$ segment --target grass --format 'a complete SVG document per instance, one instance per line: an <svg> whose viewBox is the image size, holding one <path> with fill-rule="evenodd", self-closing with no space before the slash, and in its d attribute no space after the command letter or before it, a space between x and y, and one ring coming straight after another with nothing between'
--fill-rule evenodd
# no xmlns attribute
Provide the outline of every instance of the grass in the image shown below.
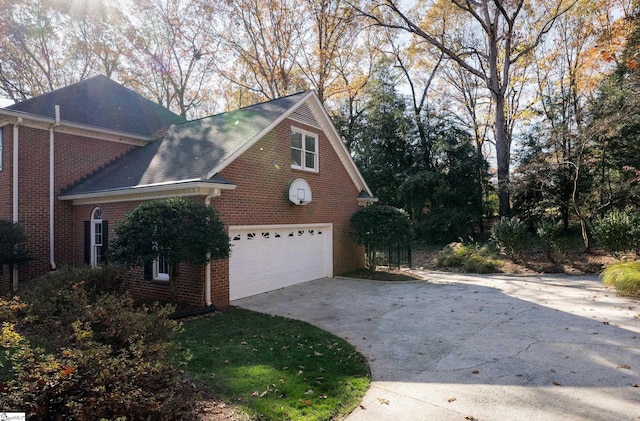
<svg viewBox="0 0 640 421"><path fill-rule="evenodd" d="M634 262L626 261L612 264L606 267L601 274L600 277L604 285L615 287L616 291L619 295L630 296L640 296L640 262Z"/></svg>
<svg viewBox="0 0 640 421"><path fill-rule="evenodd" d="M205 386L219 394L223 399L237 404L259 419L286 420L326 420L350 413L360 401L370 384L369 370L364 357L345 341L307 323L243 310L236 309L227 313L218 313L213 316L184 322L184 330L176 340L177 348L175 355L176 364Z"/></svg>

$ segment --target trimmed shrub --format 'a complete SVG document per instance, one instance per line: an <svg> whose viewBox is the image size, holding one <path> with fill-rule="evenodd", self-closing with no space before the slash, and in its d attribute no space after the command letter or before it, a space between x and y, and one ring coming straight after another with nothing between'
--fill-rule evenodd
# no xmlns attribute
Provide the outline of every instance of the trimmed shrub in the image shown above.
<svg viewBox="0 0 640 421"><path fill-rule="evenodd" d="M491 237L502 252L506 254L511 260L523 262L525 259L524 252L528 247L530 243L530 235L526 224L514 218L501 218L492 225L491 230Z"/></svg>
<svg viewBox="0 0 640 421"><path fill-rule="evenodd" d="M604 285L615 287L617 294L624 296L640 296L640 262L620 262L607 266L600 275L600 278Z"/></svg>
<svg viewBox="0 0 640 421"><path fill-rule="evenodd" d="M0 302L0 314L16 314L25 313L25 317L14 317L3 324L0 336L0 346L5 349L2 360L5 366L0 372L0 409L28 411L27 418L37 420L60 419L114 419L121 416L130 419L183 419L191 409L193 390L184 387L178 372L170 363L171 339L181 326L167 317L175 310L170 306L137 307L130 296L109 291L117 284L109 282L110 276L119 272L102 269L63 270L34 281L19 302L15 300Z"/></svg>
<svg viewBox="0 0 640 421"><path fill-rule="evenodd" d="M351 235L358 244L366 247L367 255L367 266L371 269L375 269L375 251L391 244L399 244L403 245L410 244L414 237L414 233L411 221L408 215L405 211L391 206L375 204L366 207L353 214L350 219L351 231Z"/></svg>
<svg viewBox="0 0 640 421"><path fill-rule="evenodd" d="M637 250L640 246L640 231L639 233L640 216L632 211L629 207L624 209L612 209L603 216L596 218L593 222L592 233L597 242L606 250L610 252L618 259L621 253Z"/></svg>
<svg viewBox="0 0 640 421"><path fill-rule="evenodd" d="M460 243L451 243L444 248L434 260L435 265L440 268L452 268L459 269L468 273L496 273L501 265L500 261L492 258L486 248L481 248L476 245L467 245Z"/></svg>

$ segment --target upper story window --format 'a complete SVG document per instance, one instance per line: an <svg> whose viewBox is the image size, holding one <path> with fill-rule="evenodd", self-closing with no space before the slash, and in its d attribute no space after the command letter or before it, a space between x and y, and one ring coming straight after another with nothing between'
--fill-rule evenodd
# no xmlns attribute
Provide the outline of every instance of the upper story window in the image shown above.
<svg viewBox="0 0 640 421"><path fill-rule="evenodd" d="M318 170L318 135L298 129L292 127L291 134L291 168L317 172Z"/></svg>

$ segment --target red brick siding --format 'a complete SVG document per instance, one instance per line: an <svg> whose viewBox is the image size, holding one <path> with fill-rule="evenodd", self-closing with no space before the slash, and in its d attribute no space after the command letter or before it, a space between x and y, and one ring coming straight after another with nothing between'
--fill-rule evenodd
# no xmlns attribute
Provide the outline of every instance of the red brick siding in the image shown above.
<svg viewBox="0 0 640 421"><path fill-rule="evenodd" d="M34 259L20 271L20 279L27 279L42 275L50 269L49 224L49 131L19 126L19 179L18 220L25 230L28 238L27 247ZM57 196L61 190L112 161L131 149L131 145L59 133L55 133L55 174L54 187L56 199L54 203L55 227L55 259L58 265L71 262L72 254L71 228L72 224L72 207L70 203L57 200ZM12 218L12 210L13 186L12 182L13 126L5 126L4 131L4 167L0 175L0 217ZM8 288L8 284L0 282L0 287Z"/></svg>

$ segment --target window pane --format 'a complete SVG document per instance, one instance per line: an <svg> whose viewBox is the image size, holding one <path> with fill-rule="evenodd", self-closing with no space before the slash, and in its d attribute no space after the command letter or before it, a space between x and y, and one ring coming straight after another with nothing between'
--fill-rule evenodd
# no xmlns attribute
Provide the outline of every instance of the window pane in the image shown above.
<svg viewBox="0 0 640 421"><path fill-rule="evenodd" d="M302 149L302 134L297 132L292 131L291 134L291 146L294 148Z"/></svg>
<svg viewBox="0 0 640 421"><path fill-rule="evenodd" d="M315 154L313 153L308 152L306 153L305 154L305 166L306 168L315 169Z"/></svg>
<svg viewBox="0 0 640 421"><path fill-rule="evenodd" d="M291 152L291 157L292 165L295 166L302 166L302 151L297 149L292 149Z"/></svg>
<svg viewBox="0 0 640 421"><path fill-rule="evenodd" d="M305 150L308 152L315 152L316 146L315 148L316 142L316 138L312 136L306 135L305 138Z"/></svg>

